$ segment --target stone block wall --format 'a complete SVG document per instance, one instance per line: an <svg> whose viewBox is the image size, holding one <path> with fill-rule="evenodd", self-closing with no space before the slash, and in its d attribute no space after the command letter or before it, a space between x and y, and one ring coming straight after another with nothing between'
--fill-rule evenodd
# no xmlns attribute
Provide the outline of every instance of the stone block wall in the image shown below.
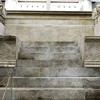
<svg viewBox="0 0 100 100"><path fill-rule="evenodd" d="M94 25L94 36L100 36L100 5L97 5L95 9L94 7L94 10L92 16L95 22Z"/></svg>
<svg viewBox="0 0 100 100"><path fill-rule="evenodd" d="M85 36L93 36L94 34L94 20L91 19L91 12L55 12L57 11L51 12L38 12L33 11L35 12L12 12L8 11L7 13L6 24L6 35L12 35L17 36L20 40L25 41L76 41Z"/></svg>

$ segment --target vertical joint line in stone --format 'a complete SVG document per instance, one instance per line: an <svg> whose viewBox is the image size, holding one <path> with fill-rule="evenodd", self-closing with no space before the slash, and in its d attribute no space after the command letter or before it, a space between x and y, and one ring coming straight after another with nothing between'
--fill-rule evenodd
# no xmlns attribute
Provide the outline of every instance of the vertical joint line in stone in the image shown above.
<svg viewBox="0 0 100 100"><path fill-rule="evenodd" d="M50 11L50 5L51 1L49 0L45 1L47 2L47 11Z"/></svg>

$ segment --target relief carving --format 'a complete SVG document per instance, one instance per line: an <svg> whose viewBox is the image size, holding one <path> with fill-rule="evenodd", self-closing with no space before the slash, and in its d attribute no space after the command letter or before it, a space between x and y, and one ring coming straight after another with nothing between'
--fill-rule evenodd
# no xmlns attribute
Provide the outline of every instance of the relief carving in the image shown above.
<svg viewBox="0 0 100 100"><path fill-rule="evenodd" d="M4 18L6 16L6 12L1 0L0 1L0 13Z"/></svg>
<svg viewBox="0 0 100 100"><path fill-rule="evenodd" d="M94 8L92 15L93 18L97 18L100 14L100 5L97 5L96 8Z"/></svg>

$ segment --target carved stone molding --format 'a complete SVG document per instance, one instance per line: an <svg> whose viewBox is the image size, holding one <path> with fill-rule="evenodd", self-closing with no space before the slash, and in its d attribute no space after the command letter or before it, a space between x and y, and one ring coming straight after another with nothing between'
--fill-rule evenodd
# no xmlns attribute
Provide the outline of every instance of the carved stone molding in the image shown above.
<svg viewBox="0 0 100 100"><path fill-rule="evenodd" d="M87 67L100 67L100 36L87 36L86 38L85 36L84 45L84 66Z"/></svg>
<svg viewBox="0 0 100 100"><path fill-rule="evenodd" d="M18 53L20 48L18 48L19 44L19 40L14 36L0 36L0 67L15 67L16 65L16 61L18 57Z"/></svg>

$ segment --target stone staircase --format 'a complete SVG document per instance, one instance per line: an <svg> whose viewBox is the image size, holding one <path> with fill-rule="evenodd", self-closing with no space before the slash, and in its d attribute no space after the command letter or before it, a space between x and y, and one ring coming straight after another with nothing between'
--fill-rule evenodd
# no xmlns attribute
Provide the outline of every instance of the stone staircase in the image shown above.
<svg viewBox="0 0 100 100"><path fill-rule="evenodd" d="M17 62L17 66L15 70L15 76L13 79L13 84L16 89L15 96L15 100L66 100L73 99L82 100L84 99L83 90L77 89L81 87L82 87L82 79L70 77L71 73L67 72L68 70L68 68L81 68L82 64L81 57L81 53L80 55L79 49L77 44L72 42L34 42L36 43L28 42L23 42L21 46L21 51L20 49L19 57Z"/></svg>
<svg viewBox="0 0 100 100"><path fill-rule="evenodd" d="M82 57L77 43L71 42L22 42L21 45L21 47L18 58L17 65L14 70L14 76L12 81L13 85L13 100L100 100L100 68L86 68L83 66ZM8 98L7 96L5 100L11 100L9 92L7 92Z"/></svg>

